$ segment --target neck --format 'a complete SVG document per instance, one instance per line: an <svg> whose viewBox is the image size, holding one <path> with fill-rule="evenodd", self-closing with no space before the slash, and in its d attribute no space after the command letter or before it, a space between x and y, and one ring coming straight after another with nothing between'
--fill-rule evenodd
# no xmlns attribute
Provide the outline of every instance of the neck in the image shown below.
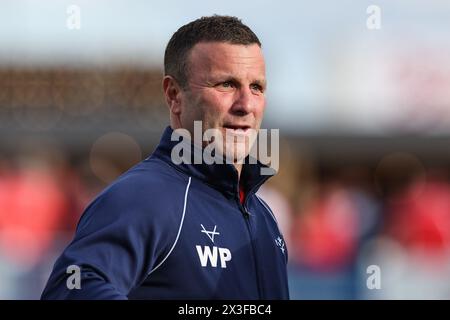
<svg viewBox="0 0 450 320"><path fill-rule="evenodd" d="M202 149L206 146L202 145L196 145L195 142L195 138L193 141L192 138L189 136L184 136L183 134L184 139L186 139L195 146L198 147L197 152L202 152ZM232 164L236 169L238 173L238 179L240 179L240 175L242 170L243 165L241 162L240 164L236 162ZM172 123L171 122L171 126L172 130L175 130L179 128L183 128L180 126L175 125L177 124Z"/></svg>

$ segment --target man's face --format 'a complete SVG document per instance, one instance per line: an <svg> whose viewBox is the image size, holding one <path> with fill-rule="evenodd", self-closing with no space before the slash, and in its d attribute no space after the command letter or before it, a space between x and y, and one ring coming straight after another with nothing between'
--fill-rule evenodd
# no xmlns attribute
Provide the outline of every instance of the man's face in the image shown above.
<svg viewBox="0 0 450 320"><path fill-rule="evenodd" d="M220 150L222 154L229 151L233 146L235 154L244 152L246 156L255 139L251 137L252 129L258 130L261 124L265 107L265 93L266 84L264 60L261 49L257 44L247 45L239 45L217 42L203 42L195 45L191 50L188 56L188 79L187 90L183 92L180 119L182 126L187 129L193 134L194 121L202 121L204 133L207 129L218 129L226 141L225 150ZM243 144L233 144L228 137L239 137L246 140L245 151L241 149Z"/></svg>

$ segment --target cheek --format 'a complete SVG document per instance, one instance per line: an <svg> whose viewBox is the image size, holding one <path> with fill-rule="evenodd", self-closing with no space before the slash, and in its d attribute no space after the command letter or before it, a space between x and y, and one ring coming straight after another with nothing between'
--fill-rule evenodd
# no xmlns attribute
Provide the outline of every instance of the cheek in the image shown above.
<svg viewBox="0 0 450 320"><path fill-rule="evenodd" d="M204 97L203 110L206 116L209 120L213 120L215 123L219 119L221 119L227 114L229 109L232 104L230 97L231 96L227 94L217 93L213 93L215 94L210 94Z"/></svg>
<svg viewBox="0 0 450 320"><path fill-rule="evenodd" d="M184 118L190 121L200 121L198 120L204 121L205 116L208 109L207 107L207 102L204 96L198 92L193 92L187 97L186 102L184 109Z"/></svg>
<svg viewBox="0 0 450 320"><path fill-rule="evenodd" d="M260 119L263 117L266 105L266 103L265 98L261 98L261 100L256 101L255 113L255 117L258 119Z"/></svg>

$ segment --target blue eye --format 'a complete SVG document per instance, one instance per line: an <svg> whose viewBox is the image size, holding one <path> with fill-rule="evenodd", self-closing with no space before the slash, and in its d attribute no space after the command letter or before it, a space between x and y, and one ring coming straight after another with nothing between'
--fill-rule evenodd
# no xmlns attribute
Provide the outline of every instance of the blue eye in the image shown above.
<svg viewBox="0 0 450 320"><path fill-rule="evenodd" d="M262 92L264 91L262 87L263 86L261 86L257 84L253 84L252 86L251 84L251 89L254 90L256 90Z"/></svg>
<svg viewBox="0 0 450 320"><path fill-rule="evenodd" d="M216 84L216 88L218 88L220 90L226 91L230 91L232 89L236 88L236 86L234 82L232 81L225 81Z"/></svg>

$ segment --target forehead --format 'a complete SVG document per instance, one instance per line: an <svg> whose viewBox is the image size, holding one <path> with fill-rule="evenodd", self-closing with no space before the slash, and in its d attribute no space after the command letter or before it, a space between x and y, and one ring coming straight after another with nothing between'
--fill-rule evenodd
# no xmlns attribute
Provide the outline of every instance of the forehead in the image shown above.
<svg viewBox="0 0 450 320"><path fill-rule="evenodd" d="M225 73L230 73L236 75L241 74L257 78L265 79L265 63L261 48L257 44L245 45L234 44L218 42L202 42L195 45L191 50L188 57L189 72L191 76L201 75L205 73L211 75Z"/></svg>

